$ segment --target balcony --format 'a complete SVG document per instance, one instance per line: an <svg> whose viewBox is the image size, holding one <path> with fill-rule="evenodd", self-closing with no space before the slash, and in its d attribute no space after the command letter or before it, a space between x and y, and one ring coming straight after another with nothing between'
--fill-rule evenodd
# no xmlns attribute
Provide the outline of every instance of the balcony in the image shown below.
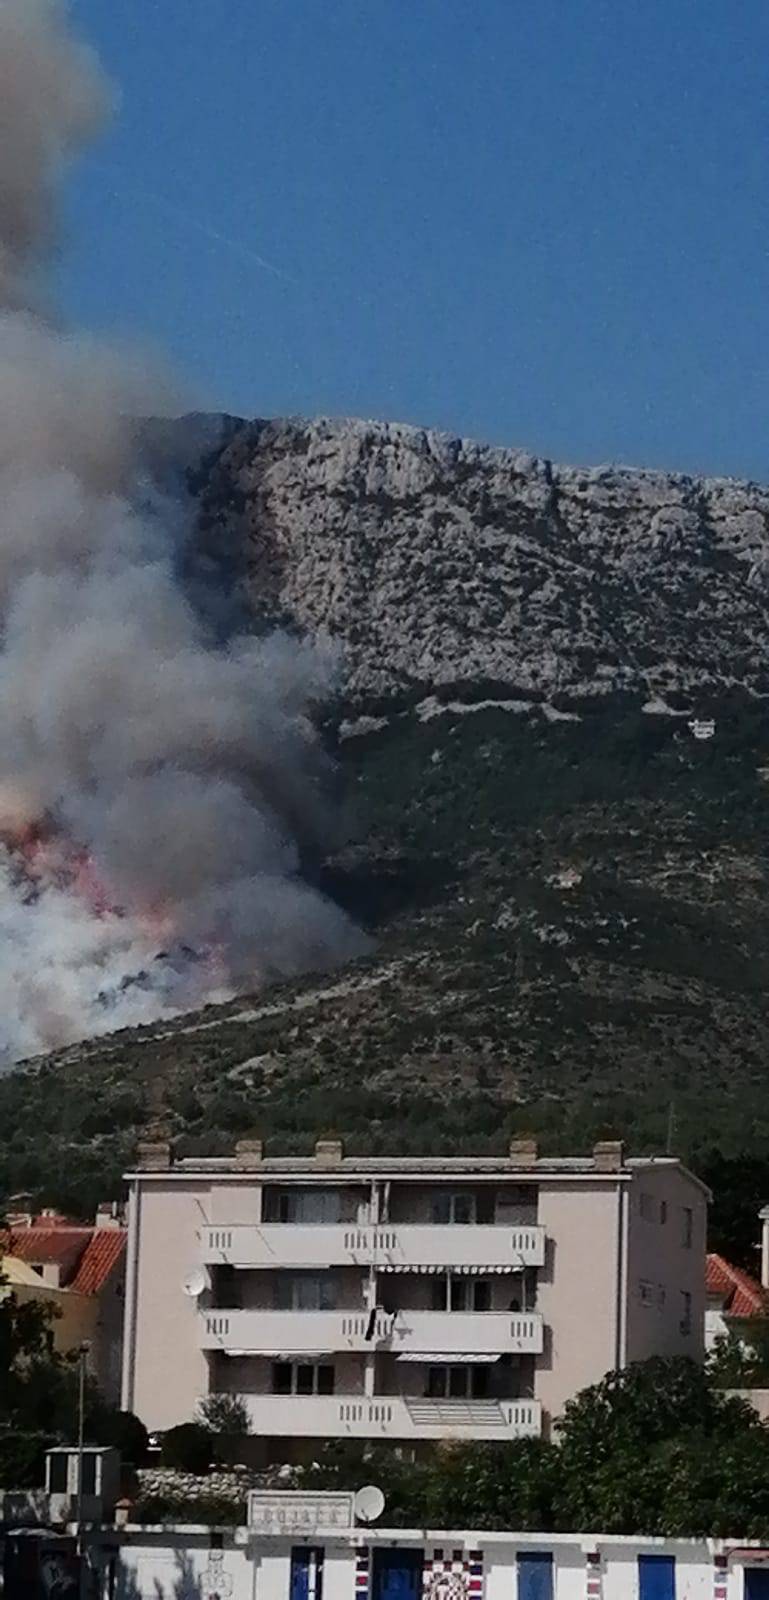
<svg viewBox="0 0 769 1600"><path fill-rule="evenodd" d="M319 1437L389 1439L470 1439L507 1440L523 1437L539 1437L541 1430L541 1404L533 1400L434 1400L388 1396L265 1396L241 1395L248 1408L252 1430L255 1434L291 1437Z"/></svg>
<svg viewBox="0 0 769 1600"><path fill-rule="evenodd" d="M372 1338L367 1338L370 1314L365 1310L347 1311L208 1310L200 1313L200 1344L203 1349L234 1353L271 1355L385 1351L395 1355L424 1353L456 1356L462 1353L541 1353L543 1346L543 1319L536 1313L486 1312L440 1312L401 1310L394 1316L378 1312Z"/></svg>
<svg viewBox="0 0 769 1600"><path fill-rule="evenodd" d="M199 1320L201 1348L234 1353L273 1355L280 1357L288 1353L301 1355L373 1350L388 1331L391 1319L382 1315L378 1317L373 1340L366 1340L370 1314L364 1310L345 1312L333 1311L214 1310L201 1312Z"/></svg>
<svg viewBox="0 0 769 1600"><path fill-rule="evenodd" d="M544 1265L545 1229L535 1225L513 1227L481 1224L427 1225L295 1225L286 1222L260 1225L204 1226L200 1231L202 1261L209 1265L224 1264L237 1267L310 1268L344 1265L376 1268L385 1271L448 1266L518 1270Z"/></svg>
<svg viewBox="0 0 769 1600"><path fill-rule="evenodd" d="M443 1312L400 1310L394 1319L387 1319L393 1331L383 1342L386 1349L394 1354L428 1352L455 1356L462 1352L503 1354L510 1353L540 1354L543 1348L543 1324L541 1315L536 1313L486 1312Z"/></svg>

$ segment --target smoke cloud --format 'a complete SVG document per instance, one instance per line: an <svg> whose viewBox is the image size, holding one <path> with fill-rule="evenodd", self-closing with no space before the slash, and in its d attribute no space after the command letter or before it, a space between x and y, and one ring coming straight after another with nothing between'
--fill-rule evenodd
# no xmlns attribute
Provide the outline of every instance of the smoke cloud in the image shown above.
<svg viewBox="0 0 769 1600"><path fill-rule="evenodd" d="M364 940L341 911L301 879L302 851L321 847L334 829L330 789L310 714L334 683L331 656L280 634L213 639L181 583L183 527L178 511L138 482L131 417L158 403L154 378L143 392L135 371L92 341L63 335L41 311L43 267L53 240L55 189L62 167L97 128L109 107L110 94L96 62L71 36L57 0L0 0L0 1039L7 1059L181 1010L272 978L327 966L358 953Z"/></svg>

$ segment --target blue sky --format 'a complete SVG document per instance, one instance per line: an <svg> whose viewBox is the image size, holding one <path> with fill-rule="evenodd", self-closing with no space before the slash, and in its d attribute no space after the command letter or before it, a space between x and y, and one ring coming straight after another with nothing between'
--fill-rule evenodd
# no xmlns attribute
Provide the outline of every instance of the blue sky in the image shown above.
<svg viewBox="0 0 769 1600"><path fill-rule="evenodd" d="M159 345L189 384L192 403L250 414L353 414L413 421L578 462L613 460L769 478L769 8L764 0L99 0L70 0L76 23L95 45L123 94L115 124L68 183L58 288L68 317Z"/></svg>

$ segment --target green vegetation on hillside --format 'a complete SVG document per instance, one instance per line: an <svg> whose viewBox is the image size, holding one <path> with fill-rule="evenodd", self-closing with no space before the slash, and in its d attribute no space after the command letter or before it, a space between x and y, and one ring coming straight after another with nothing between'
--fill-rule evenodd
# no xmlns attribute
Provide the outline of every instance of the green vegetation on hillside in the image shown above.
<svg viewBox="0 0 769 1600"><path fill-rule="evenodd" d="M337 747L357 840L329 862L307 868L374 933L373 953L349 969L281 986L180 1021L120 1033L64 1051L0 1078L0 1191L27 1190L81 1213L118 1188L139 1132L162 1116L182 1153L220 1153L254 1130L285 1152L305 1151L319 1133L334 1128L358 1151L502 1151L512 1130L535 1131L550 1152L586 1149L597 1135L620 1132L636 1151L676 1149L694 1164L749 1153L769 1180L769 1126L764 1119L766 1062L769 1057L769 865L766 842L769 801L769 717L761 703L735 696L695 708L716 718L715 738L694 741L684 717L650 715L626 697L576 707L578 721L489 707L423 719L407 702L363 708L389 718L385 727Z"/></svg>

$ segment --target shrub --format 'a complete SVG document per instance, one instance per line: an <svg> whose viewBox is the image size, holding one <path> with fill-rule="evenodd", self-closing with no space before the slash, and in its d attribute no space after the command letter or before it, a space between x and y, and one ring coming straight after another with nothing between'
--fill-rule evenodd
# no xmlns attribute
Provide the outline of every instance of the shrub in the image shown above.
<svg viewBox="0 0 769 1600"><path fill-rule="evenodd" d="M198 1475L207 1474L213 1458L213 1447L212 1434L208 1428L199 1422L189 1422L177 1426L166 1431L163 1437L161 1451L161 1462L163 1466Z"/></svg>
<svg viewBox="0 0 769 1600"><path fill-rule="evenodd" d="M238 1503L226 1497L213 1494L186 1500L174 1495L155 1493L141 1498L134 1506L133 1513L136 1521L145 1525L169 1522L184 1522L217 1525L237 1526L246 1520L246 1502Z"/></svg>
<svg viewBox="0 0 769 1600"><path fill-rule="evenodd" d="M98 1412L89 1431L93 1434L95 1442L100 1445L115 1447L120 1453L123 1466L138 1468L145 1463L148 1454L149 1438L146 1428L139 1418L130 1412L106 1408Z"/></svg>
<svg viewBox="0 0 769 1600"><path fill-rule="evenodd" d="M250 1420L247 1406L238 1396L226 1393L210 1395L198 1405L199 1420L210 1433L242 1437L250 1432Z"/></svg>

